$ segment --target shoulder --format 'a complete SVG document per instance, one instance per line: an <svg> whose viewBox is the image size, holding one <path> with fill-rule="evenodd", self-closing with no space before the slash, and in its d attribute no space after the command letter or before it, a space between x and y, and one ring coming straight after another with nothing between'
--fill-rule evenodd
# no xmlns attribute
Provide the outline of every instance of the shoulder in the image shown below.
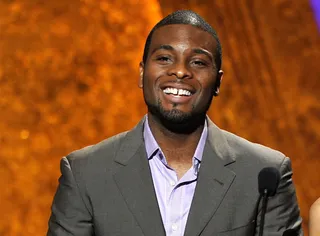
<svg viewBox="0 0 320 236"><path fill-rule="evenodd" d="M282 164L286 159L289 160L283 153L279 151L257 143L255 143L224 130L222 130L223 135L225 138L230 149L234 154L235 158L239 161L249 161L252 163L271 166L278 166Z"/></svg>
<svg viewBox="0 0 320 236"><path fill-rule="evenodd" d="M144 119L142 119L134 128L128 131L120 133L104 140L94 145L91 145L78 150L74 151L67 155L64 159L68 161L72 170L79 172L88 172L92 173L100 171L112 170L117 167L115 160L119 153L123 152L123 150L127 150L128 155L133 152L135 148L143 143L143 127Z"/></svg>
<svg viewBox="0 0 320 236"><path fill-rule="evenodd" d="M103 162L104 165L108 162L112 161L114 156L115 156L127 134L128 134L128 131L126 131L106 139L96 144L88 146L72 152L66 156L71 166L72 167L76 165L79 166L86 165L86 166L90 164L95 163L96 165Z"/></svg>

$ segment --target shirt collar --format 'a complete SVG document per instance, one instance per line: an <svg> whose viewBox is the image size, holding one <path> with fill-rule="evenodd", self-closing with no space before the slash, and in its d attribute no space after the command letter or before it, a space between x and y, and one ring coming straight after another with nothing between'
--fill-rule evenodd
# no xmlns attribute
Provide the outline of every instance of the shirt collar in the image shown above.
<svg viewBox="0 0 320 236"><path fill-rule="evenodd" d="M144 124L144 129L143 133L145 145L146 150L148 159L149 160L158 153L159 149L162 155L162 153L161 149L155 139L151 131L150 127L148 123L148 117L146 114L146 118ZM207 121L205 118L205 124L201 136L194 154L193 165L197 165L198 162L201 162L203 154L204 148L206 142L208 130L207 125Z"/></svg>

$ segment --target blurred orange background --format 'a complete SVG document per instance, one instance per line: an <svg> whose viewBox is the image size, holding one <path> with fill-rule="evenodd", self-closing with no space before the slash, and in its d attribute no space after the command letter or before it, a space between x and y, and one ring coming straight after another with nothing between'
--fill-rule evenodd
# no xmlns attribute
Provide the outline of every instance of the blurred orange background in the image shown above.
<svg viewBox="0 0 320 236"><path fill-rule="evenodd" d="M308 0L232 0L228 1L184 0L171 1L167 0L54 0L0 0L0 184L2 188L0 192L0 235L45 235L53 196L60 176L59 163L61 157L76 149L95 143L112 135L131 128L139 121L146 111L141 92L138 88L138 64L141 59L146 36L155 23L172 11L180 9L192 9L204 17L218 31L223 47L223 69L225 73L220 96L214 100L209 115L221 128L228 130L248 139L282 151L292 159L297 192L306 233L309 207L320 195L320 163L319 159L320 147L320 41L314 17Z"/></svg>

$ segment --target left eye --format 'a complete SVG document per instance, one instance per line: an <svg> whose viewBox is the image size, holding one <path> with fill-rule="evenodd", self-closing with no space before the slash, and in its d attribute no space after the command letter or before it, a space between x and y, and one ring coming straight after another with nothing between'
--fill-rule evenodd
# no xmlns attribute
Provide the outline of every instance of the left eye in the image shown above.
<svg viewBox="0 0 320 236"><path fill-rule="evenodd" d="M192 63L199 66L204 66L207 64L202 61L193 61Z"/></svg>

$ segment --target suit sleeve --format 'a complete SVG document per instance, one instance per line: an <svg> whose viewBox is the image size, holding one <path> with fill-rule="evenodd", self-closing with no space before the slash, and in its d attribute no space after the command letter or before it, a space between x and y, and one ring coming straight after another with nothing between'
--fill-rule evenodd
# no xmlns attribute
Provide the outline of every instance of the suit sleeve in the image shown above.
<svg viewBox="0 0 320 236"><path fill-rule="evenodd" d="M72 171L71 166L67 158L62 158L60 165L62 175L59 179L59 185L55 195L52 206L52 212L49 221L49 228L46 236L88 236L93 235L93 229L92 216L89 211L83 200L77 183L75 179Z"/></svg>
<svg viewBox="0 0 320 236"><path fill-rule="evenodd" d="M276 195L273 197L269 198L265 218L264 231L264 235L273 236L281 236L286 231L294 233L288 235L303 235L302 226L302 219L300 216L300 210L298 206L294 185L292 179L292 172L291 163L290 159L286 157L281 165L280 170L281 179L278 187ZM258 216L258 220L257 224L256 235L258 235L259 231L260 217L261 209L260 205L260 212Z"/></svg>

